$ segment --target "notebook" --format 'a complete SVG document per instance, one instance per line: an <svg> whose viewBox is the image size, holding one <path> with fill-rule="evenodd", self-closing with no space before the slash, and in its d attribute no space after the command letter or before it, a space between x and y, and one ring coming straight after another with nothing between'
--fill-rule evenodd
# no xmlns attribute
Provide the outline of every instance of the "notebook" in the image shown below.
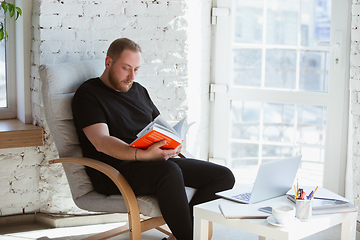
<svg viewBox="0 0 360 240"><path fill-rule="evenodd" d="M255 203L263 201L269 199L284 195L292 188L298 168L300 164L301 159L301 155L275 160L263 163L260 166L254 184L251 186L247 186L228 190L216 193L219 196L231 200L243 203Z"/></svg>

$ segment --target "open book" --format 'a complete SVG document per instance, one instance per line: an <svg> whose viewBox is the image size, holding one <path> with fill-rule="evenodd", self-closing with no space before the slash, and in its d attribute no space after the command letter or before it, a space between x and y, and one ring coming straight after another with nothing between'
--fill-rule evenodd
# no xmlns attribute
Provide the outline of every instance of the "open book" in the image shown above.
<svg viewBox="0 0 360 240"><path fill-rule="evenodd" d="M147 148L154 143L166 139L166 144L161 149L174 149L182 143L189 128L193 123L184 126L185 121L186 117L179 121L176 125L172 126L165 120L159 115L141 131L137 135L137 139L130 144L130 146L138 148L146 149Z"/></svg>

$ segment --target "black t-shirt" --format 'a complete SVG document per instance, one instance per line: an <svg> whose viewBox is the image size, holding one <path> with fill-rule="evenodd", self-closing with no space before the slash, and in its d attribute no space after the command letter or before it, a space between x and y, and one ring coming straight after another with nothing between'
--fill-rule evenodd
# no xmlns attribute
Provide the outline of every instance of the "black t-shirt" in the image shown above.
<svg viewBox="0 0 360 240"><path fill-rule="evenodd" d="M74 121L81 147L83 152L83 156L99 160L111 165L115 162L119 165L119 160L100 152L98 152L88 139L82 130L84 128L97 123L106 123L109 129L110 135L118 138L129 144L136 139L136 134L140 131L160 113L152 101L146 89L137 82L133 82L132 86L128 92L118 92L108 87L98 78L93 78L83 83L76 92L73 99L72 106Z"/></svg>

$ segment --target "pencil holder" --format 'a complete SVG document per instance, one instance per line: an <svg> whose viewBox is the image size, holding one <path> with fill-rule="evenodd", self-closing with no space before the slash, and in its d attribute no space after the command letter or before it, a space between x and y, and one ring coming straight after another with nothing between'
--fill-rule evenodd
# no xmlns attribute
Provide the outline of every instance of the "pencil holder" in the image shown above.
<svg viewBox="0 0 360 240"><path fill-rule="evenodd" d="M312 217L312 200L298 200L297 198L296 203L296 217L302 221L310 221Z"/></svg>

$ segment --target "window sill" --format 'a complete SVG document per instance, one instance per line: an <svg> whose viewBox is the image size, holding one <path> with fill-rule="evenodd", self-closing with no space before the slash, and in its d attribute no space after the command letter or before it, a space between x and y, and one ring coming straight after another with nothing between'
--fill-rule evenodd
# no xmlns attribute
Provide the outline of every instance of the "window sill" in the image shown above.
<svg viewBox="0 0 360 240"><path fill-rule="evenodd" d="M43 134L43 130L41 127L35 126L31 124L25 124L17 119L7 119L5 120L0 120L0 149L11 148L25 147L38 146L42 146L44 142Z"/></svg>

